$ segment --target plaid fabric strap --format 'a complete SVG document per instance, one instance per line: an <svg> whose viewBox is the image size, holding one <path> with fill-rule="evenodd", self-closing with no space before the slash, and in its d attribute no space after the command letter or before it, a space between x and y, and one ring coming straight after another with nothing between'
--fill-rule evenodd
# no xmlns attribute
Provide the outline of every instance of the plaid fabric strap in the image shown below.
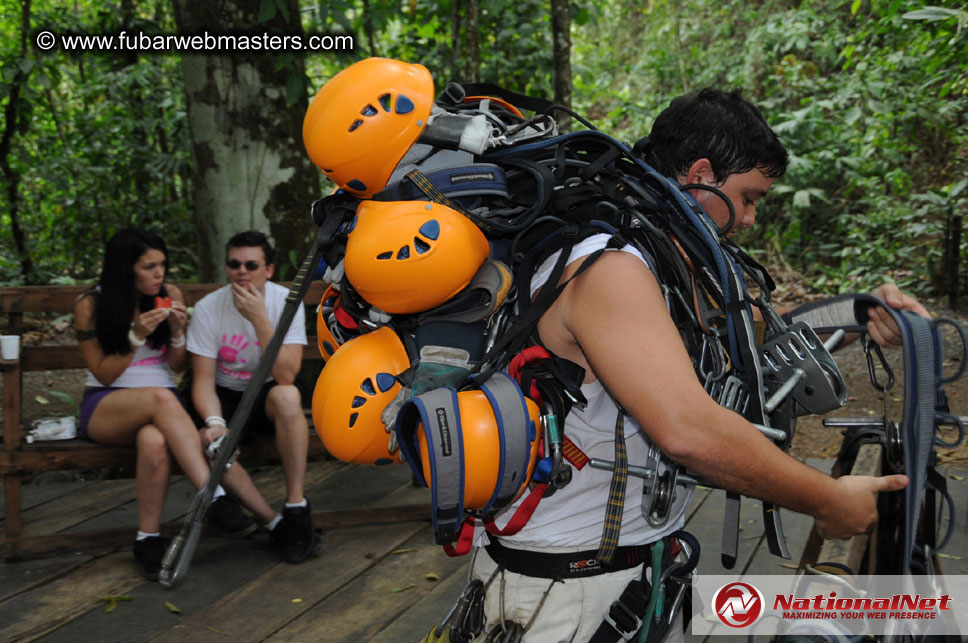
<svg viewBox="0 0 968 643"><path fill-rule="evenodd" d="M462 212L459 206L449 199L421 172L416 168L405 175L405 178L409 180L433 202L449 207L459 212Z"/></svg>
<svg viewBox="0 0 968 643"><path fill-rule="evenodd" d="M620 406L616 422L614 471L611 480L602 536L597 554L599 562L611 563L618 545L625 500L625 496L628 474L628 460L624 435L624 411Z"/></svg>

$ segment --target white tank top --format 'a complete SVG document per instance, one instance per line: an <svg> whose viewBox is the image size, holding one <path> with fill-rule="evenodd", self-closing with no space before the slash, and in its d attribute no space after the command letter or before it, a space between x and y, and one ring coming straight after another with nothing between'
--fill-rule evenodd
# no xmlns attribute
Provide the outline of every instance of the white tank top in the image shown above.
<svg viewBox="0 0 968 643"><path fill-rule="evenodd" d="M153 348L146 344L136 348L131 362L123 373L112 382L106 383L101 382L88 370L86 374L85 385L89 387L117 387L121 388L160 387L170 388L175 386L173 375L167 361L168 346L163 346L159 349Z"/></svg>
<svg viewBox="0 0 968 643"><path fill-rule="evenodd" d="M601 538L612 472L586 466L579 470L574 468L571 482L552 496L542 499L528 523L514 536L502 537L501 541L512 547L569 548L593 549L598 547ZM580 387L588 402L584 410L573 408L565 420L565 433L587 457L614 461L615 430L618 408L600 382L595 380ZM685 510L692 492L690 488L680 485L676 486L675 499L666 524L655 529L649 525L641 510L643 479L629 475L627 481L625 506L619 540L619 546L638 545L653 542L681 528L685 521ZM633 417L625 416L624 431L629 464L645 465L649 450L649 440ZM568 264L604 247L610 238L607 233L593 236L576 245L570 254ZM558 254L543 262L531 283L531 295L547 281ZM527 495L527 490L522 498L497 516L498 527L503 527ZM634 247L628 245L620 249L646 261Z"/></svg>

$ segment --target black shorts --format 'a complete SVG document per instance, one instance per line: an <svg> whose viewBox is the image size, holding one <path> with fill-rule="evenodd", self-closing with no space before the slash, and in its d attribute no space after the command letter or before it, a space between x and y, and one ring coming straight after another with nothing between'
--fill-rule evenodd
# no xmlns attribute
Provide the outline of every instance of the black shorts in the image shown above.
<svg viewBox="0 0 968 643"><path fill-rule="evenodd" d="M257 434L273 434L275 429L273 423L266 414L266 402L268 393L277 383L272 380L264 384L259 392L254 404L243 434L243 442L247 441L246 438ZM222 416L228 423L235 413L243 396L244 392L216 386L216 394L220 401L222 412Z"/></svg>

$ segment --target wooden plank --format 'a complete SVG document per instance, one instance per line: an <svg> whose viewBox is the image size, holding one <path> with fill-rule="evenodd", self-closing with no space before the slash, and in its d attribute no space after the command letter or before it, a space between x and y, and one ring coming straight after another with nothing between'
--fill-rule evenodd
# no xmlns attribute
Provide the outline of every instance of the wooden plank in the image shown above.
<svg viewBox="0 0 968 643"><path fill-rule="evenodd" d="M22 486L22 510L27 510L72 494L81 492L86 487L95 484L95 481L73 481L69 482L48 482L41 484L30 484ZM0 505L0 522L5 515L6 509L5 505Z"/></svg>
<svg viewBox="0 0 968 643"><path fill-rule="evenodd" d="M39 312L71 312L78 295L90 289L92 285L77 285L73 286L30 286L8 287L0 289L0 313ZM192 306L204 296L225 285L224 283L211 283L189 284L176 284L185 296L187 305ZM304 301L314 307L319 302L327 286L326 282L316 281L311 283ZM283 287L290 288L292 282L279 282Z"/></svg>
<svg viewBox="0 0 968 643"><path fill-rule="evenodd" d="M0 641L31 640L39 637L91 609L101 596L126 594L145 582L133 574L130 561L131 553L127 551L104 556L44 586L16 595L2 603L3 618L0 622Z"/></svg>
<svg viewBox="0 0 968 643"><path fill-rule="evenodd" d="M422 529L422 525L410 524L391 529L374 526L335 531L325 536L321 554L316 558L297 565L278 564L257 578L197 613L180 620L177 628L171 628L153 640L158 642L190 640L194 642L260 640L270 636L308 610L342 588L349 582ZM325 637L314 640L330 640Z"/></svg>
<svg viewBox="0 0 968 643"><path fill-rule="evenodd" d="M84 556L72 554L61 558L50 558L26 561L15 564L5 564L0 579L0 605L14 596L41 586L70 573L94 559L91 555Z"/></svg>
<svg viewBox="0 0 968 643"><path fill-rule="evenodd" d="M131 479L105 480L72 496L69 503L56 502L46 504L24 512L23 532L25 536L56 533L67 529L109 508L127 503L135 497L135 480Z"/></svg>
<svg viewBox="0 0 968 643"><path fill-rule="evenodd" d="M442 577L433 589L401 614L389 622L370 639L371 643L389 641L420 641L426 636L432 626L438 623L446 614L468 582L470 555L463 565L446 577Z"/></svg>
<svg viewBox="0 0 968 643"><path fill-rule="evenodd" d="M447 557L433 542L432 528L428 526L404 543L402 548L415 550L385 558L354 580L337 594L317 604L270 637L269 641L300 641L355 642L369 639L427 595L437 585L425 577L429 573L450 576L466 564L466 560Z"/></svg>

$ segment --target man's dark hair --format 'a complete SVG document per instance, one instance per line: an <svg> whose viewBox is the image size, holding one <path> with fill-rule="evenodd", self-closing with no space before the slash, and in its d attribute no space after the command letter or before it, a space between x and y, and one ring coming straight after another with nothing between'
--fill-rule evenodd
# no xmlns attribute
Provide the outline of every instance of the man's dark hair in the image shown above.
<svg viewBox="0 0 968 643"><path fill-rule="evenodd" d="M266 265L273 264L273 250L266 235L258 231L250 230L242 232L236 234L229 239L226 245L226 257L231 248L250 247L261 247L264 253Z"/></svg>
<svg viewBox="0 0 968 643"><path fill-rule="evenodd" d="M677 177L685 173L694 162L701 158L709 158L717 182L721 183L730 175L749 171L758 168L768 177L775 178L785 174L789 160L788 153L757 107L743 98L739 89L728 92L710 88L706 88L673 99L668 107L658 116L649 135L653 157L647 160L658 164L658 170L671 177Z"/></svg>

